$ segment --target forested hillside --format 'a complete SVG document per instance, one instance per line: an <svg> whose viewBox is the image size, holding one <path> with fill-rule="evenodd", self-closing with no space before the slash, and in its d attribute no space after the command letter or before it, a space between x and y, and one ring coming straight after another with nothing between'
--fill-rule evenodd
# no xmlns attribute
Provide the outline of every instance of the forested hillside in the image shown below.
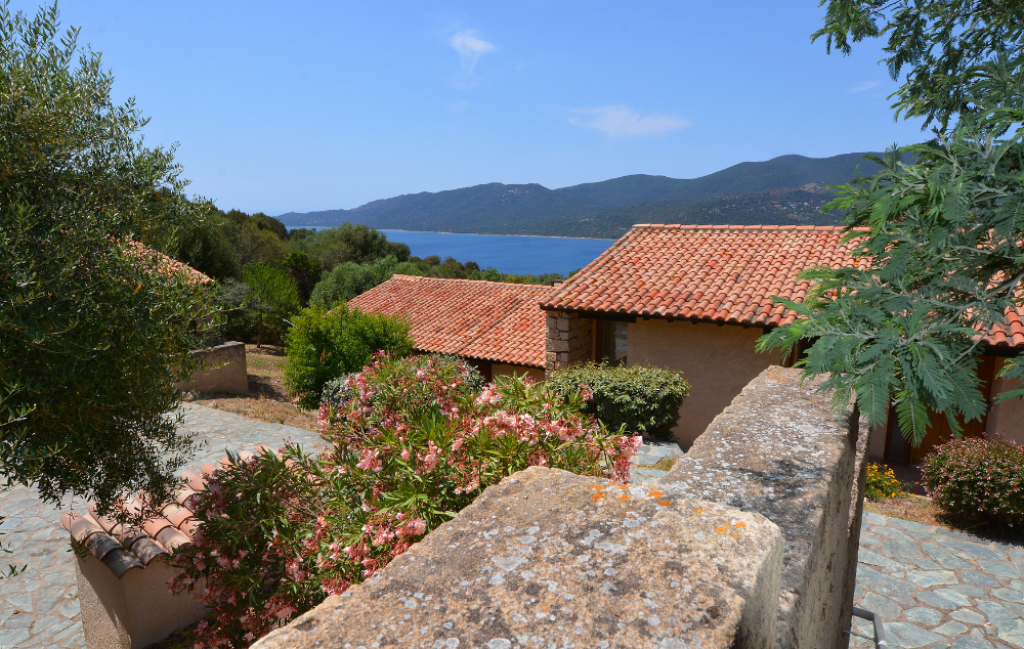
<svg viewBox="0 0 1024 649"><path fill-rule="evenodd" d="M538 184L510 185L495 183L434 193L424 192L375 201L353 209L305 213L286 213L276 218L289 225L335 225L347 221L366 224L376 228L504 234L530 234L568 236L618 237L635 222L824 224L838 222L840 215L822 215L817 212L832 196L825 187L850 181L858 170L862 176L875 172L877 164L864 160L862 152L817 159L792 154L764 162L743 163L697 179L675 179L662 176L636 175L552 190Z"/></svg>

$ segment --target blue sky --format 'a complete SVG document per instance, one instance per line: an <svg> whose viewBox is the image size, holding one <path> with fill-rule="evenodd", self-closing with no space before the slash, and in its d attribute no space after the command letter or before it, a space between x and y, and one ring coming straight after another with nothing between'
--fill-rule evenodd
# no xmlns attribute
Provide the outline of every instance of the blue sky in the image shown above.
<svg viewBox="0 0 1024 649"><path fill-rule="evenodd" d="M824 42L809 43L824 11L815 0L692 2L299 2L131 2L80 0L61 4L63 24L82 27L80 41L103 53L105 66L114 71L116 99L132 96L152 121L144 132L148 145L179 143L177 158L184 166L191 192L214 199L219 207L272 214L355 207L368 201L406 193L444 190L488 182L539 183L552 188L640 173L693 178L739 163L793 153L821 157L924 140L918 121L894 123L886 96L897 87L880 64L881 42L862 43L851 56L826 55ZM37 4L16 0L11 7L34 13Z"/></svg>

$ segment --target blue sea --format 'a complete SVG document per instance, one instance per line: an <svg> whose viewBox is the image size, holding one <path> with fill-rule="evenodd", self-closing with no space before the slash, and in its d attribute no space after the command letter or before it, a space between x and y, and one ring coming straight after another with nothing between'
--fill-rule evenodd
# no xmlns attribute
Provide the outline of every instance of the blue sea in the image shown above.
<svg viewBox="0 0 1024 649"><path fill-rule="evenodd" d="M451 256L460 262L475 261L483 268L493 267L503 273L516 274L532 274L559 273L565 275L590 263L612 244L614 240L569 238L422 232L393 230L380 230L392 241L406 243L410 248L412 255L422 258L437 254L443 259ZM322 230L329 228L308 226L312 229ZM289 230L305 226L286 226Z"/></svg>

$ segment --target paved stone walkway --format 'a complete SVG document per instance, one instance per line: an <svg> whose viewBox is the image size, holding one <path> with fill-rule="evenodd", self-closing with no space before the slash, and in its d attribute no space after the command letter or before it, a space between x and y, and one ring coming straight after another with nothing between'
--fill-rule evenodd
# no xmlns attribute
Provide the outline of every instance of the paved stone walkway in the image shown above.
<svg viewBox="0 0 1024 649"><path fill-rule="evenodd" d="M861 535L855 604L881 615L890 647L980 649L1024 648L1024 546L990 541L976 536L865 512ZM869 622L854 618L854 631L869 636L873 636ZM850 647L870 647L872 642L855 637L851 639Z"/></svg>
<svg viewBox="0 0 1024 649"><path fill-rule="evenodd" d="M76 648L84 646L75 572L68 534L59 523L62 511L73 509L84 513L86 503L79 501L57 508L41 503L35 490L19 487L0 491L0 515L7 517L0 527L4 531L3 544L13 550L13 555L0 555L0 566L6 567L9 558L19 565L27 565L26 571L17 578L0 580L0 649L57 648ZM197 434L197 442L204 444L191 468L197 468L208 462L215 463L224 455L224 450L254 450L257 445L281 446L285 440L292 439L305 448L322 441L317 433L295 428L256 421L207 407L185 403L183 428Z"/></svg>

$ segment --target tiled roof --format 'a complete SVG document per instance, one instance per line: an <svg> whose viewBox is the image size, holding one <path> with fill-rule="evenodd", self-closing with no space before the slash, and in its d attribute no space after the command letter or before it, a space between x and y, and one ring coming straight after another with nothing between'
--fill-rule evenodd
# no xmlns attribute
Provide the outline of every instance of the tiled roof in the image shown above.
<svg viewBox="0 0 1024 649"><path fill-rule="evenodd" d="M995 325L992 329L984 338L984 342L992 346L1005 347L1024 347L1024 319L1021 314L1019 309L1011 309L1006 310L1006 317L1005 322Z"/></svg>
<svg viewBox="0 0 1024 649"><path fill-rule="evenodd" d="M769 298L774 295L798 301L804 298L810 283L797 277L800 272L812 266L825 265L836 268L857 263L851 252L852 244L842 242L843 227L793 226L714 226L638 224L589 265L568 279L542 308L549 310L583 311L764 326L791 322L794 315Z"/></svg>
<svg viewBox="0 0 1024 649"><path fill-rule="evenodd" d="M497 362L538 367L545 367L546 313L538 307L539 303L550 298L558 291L557 287L494 282L395 275L390 279L351 300L348 304L363 311L406 316L412 325L411 332L416 349L423 352L444 353Z"/></svg>
<svg viewBox="0 0 1024 649"><path fill-rule="evenodd" d="M141 528L121 524L112 519L98 514L95 502L88 506L88 514L83 515L73 512L64 513L60 523L70 532L72 539L83 546L120 578L132 568L144 568L158 557L173 554L178 547L190 543L199 526L193 515L193 496L206 488L206 479L221 467L206 463L198 473L187 471L181 474L187 485L177 491L170 502L153 508L160 514L147 520ZM137 514L142 511L144 495L123 499L121 506L125 511ZM243 461L253 457L254 453L242 452L238 457ZM229 466L229 458L220 459L220 466ZM260 445L257 450L261 453L269 449ZM280 459L281 453L274 451Z"/></svg>
<svg viewBox="0 0 1024 649"><path fill-rule="evenodd" d="M181 275L189 282L203 284L211 284L215 281L203 273L183 263L138 242L130 241L129 245L141 256L153 262L157 270L169 276Z"/></svg>

